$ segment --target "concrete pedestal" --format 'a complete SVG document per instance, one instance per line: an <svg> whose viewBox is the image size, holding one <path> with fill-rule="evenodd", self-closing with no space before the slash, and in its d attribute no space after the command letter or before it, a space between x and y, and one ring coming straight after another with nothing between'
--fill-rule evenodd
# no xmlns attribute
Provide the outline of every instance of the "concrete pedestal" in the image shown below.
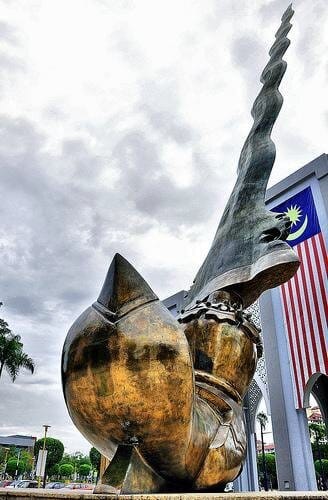
<svg viewBox="0 0 328 500"><path fill-rule="evenodd" d="M5 488L0 490L0 500L52 500L56 499L63 500L108 500L112 499L125 500L203 500L211 499L240 500L293 500L328 499L328 492L303 492L299 491L295 492L283 492L279 491L269 492L225 493L193 493L185 494L181 493L175 494L162 494L118 495L100 495L86 494L78 492L67 493L67 492L62 493L58 490L28 489L11 489Z"/></svg>

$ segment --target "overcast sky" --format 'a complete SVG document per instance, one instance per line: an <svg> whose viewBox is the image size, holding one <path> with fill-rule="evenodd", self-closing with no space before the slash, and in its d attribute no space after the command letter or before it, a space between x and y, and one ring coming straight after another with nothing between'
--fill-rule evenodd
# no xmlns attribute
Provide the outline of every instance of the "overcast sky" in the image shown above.
<svg viewBox="0 0 328 500"><path fill-rule="evenodd" d="M284 0L55 0L0 0L0 97L1 101L0 140L0 255L1 259L0 298L4 303L0 316L7 320L14 332L22 335L26 352L35 359L37 367L35 375L22 373L13 385L6 374L0 381L0 435L20 433L41 436L42 424L51 424L51 436L61 438L68 451L88 451L90 447L70 422L61 392L60 371L61 348L69 326L97 297L114 252L122 253L141 273L161 299L189 286L208 249L221 213L233 185L240 150L251 125L250 108L260 87L259 79L282 14L289 2ZM270 183L275 183L327 150L328 102L328 6L326 0L294 1L295 15L290 36L292 43L285 57L288 67L281 88L285 101L273 133L277 149L277 157Z"/></svg>

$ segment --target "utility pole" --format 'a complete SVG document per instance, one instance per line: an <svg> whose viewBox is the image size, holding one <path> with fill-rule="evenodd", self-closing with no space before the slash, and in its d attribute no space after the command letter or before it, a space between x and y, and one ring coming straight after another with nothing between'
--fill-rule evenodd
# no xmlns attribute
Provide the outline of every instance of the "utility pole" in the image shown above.
<svg viewBox="0 0 328 500"><path fill-rule="evenodd" d="M48 425L43 425L44 429L44 438L43 443L42 458L40 470L42 471L43 467L43 463L45 459L46 439L48 429L52 426ZM46 460L44 464L43 484L43 488L45 488L46 476ZM38 479L38 488L40 488L41 482L41 476L39 476Z"/></svg>

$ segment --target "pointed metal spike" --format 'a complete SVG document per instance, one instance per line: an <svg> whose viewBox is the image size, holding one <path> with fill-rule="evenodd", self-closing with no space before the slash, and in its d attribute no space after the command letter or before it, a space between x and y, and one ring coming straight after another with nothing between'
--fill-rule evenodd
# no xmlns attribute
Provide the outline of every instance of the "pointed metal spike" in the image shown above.
<svg viewBox="0 0 328 500"><path fill-rule="evenodd" d="M283 14L281 24L276 34L276 38L269 52L270 58L261 75L263 86L252 107L253 125L241 151L238 166L238 178L224 211L210 250L198 272L188 295L186 309L192 307L196 300L204 300L213 291L228 287L242 295L243 304L246 308L265 290L281 284L294 274L298 266L298 258L284 241L272 243L277 223L271 213L266 210L264 201L267 184L275 159L275 147L271 137L271 131L281 109L283 98L279 91L279 86L287 67L286 63L282 58L290 43L287 35L291 27L290 20L294 13L291 4ZM263 243L263 234L270 234L271 240Z"/></svg>
<svg viewBox="0 0 328 500"><path fill-rule="evenodd" d="M292 7L292 2L287 8L283 14L281 18L281 21L284 22L287 20L289 21L293 15L294 13L294 11Z"/></svg>
<svg viewBox="0 0 328 500"><path fill-rule="evenodd" d="M158 298L143 278L126 259L117 253L114 257L110 266L103 286L99 296L97 302L114 314L118 316L125 314L130 310L141 305L154 300L158 300Z"/></svg>

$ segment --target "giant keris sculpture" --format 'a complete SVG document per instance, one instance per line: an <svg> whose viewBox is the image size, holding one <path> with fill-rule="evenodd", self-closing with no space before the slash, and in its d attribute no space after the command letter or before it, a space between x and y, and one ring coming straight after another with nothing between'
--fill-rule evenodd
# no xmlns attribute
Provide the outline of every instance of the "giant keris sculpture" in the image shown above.
<svg viewBox="0 0 328 500"><path fill-rule="evenodd" d="M242 410L242 401L253 376L261 349L259 333L244 309L257 299L263 291L281 284L293 276L299 264L297 257L285 241L288 235L289 221L285 216L266 211L264 201L266 187L275 157L275 147L269 136L282 104L282 98L278 88L287 67L282 58L290 43L287 37L293 12L290 6L284 14L261 79L263 86L252 108L254 123L241 152L236 183L224 212L209 253L197 274L186 301L185 309L178 320L174 318L135 269L119 254L114 257L98 300L77 319L69 331L64 345L62 363L63 385L66 403L73 422L87 439L111 461L95 491L101 493L127 493L181 491L220 491L240 473L246 453L246 441Z"/></svg>

